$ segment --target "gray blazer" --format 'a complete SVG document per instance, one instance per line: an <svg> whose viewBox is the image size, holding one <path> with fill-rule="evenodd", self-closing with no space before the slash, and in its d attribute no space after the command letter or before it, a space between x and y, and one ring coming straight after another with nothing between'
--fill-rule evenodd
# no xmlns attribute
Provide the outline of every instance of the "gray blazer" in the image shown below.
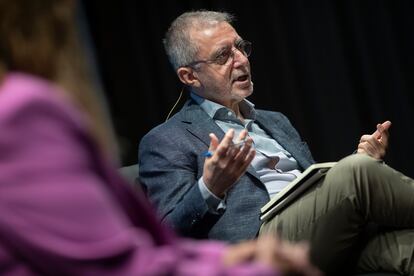
<svg viewBox="0 0 414 276"><path fill-rule="evenodd" d="M207 150L210 142L209 133L215 133L219 139L223 139L224 133L198 104L190 99L178 113L169 120L150 131L141 141L139 148L140 180L147 192L150 199L156 206L163 220L168 221L176 231L183 235L192 237L225 240L233 242L255 237L260 227L260 208L269 200L269 196L264 185L256 175L253 168L249 167L247 171L233 187L227 193L227 207L224 213L220 215L210 213L206 204L200 193L197 183L203 172L203 166L205 158L202 153ZM295 158L302 169L306 168L314 162L308 147L284 115L280 113L261 110L257 110L257 122L266 132L280 143Z"/></svg>

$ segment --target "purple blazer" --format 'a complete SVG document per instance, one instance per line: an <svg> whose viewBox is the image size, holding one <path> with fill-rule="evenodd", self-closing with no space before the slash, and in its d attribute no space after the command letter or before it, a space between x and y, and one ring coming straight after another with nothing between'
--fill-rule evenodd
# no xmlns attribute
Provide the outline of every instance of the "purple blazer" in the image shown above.
<svg viewBox="0 0 414 276"><path fill-rule="evenodd" d="M221 264L221 256L226 244L215 242L198 242L178 238L168 229L158 223L153 211L143 196L132 192L118 174L116 169L105 159L87 132L87 121L60 92L58 87L49 82L33 76L21 73L9 73L0 85L0 275L229 275L266 275L274 273L265 266L248 264L227 268Z"/></svg>

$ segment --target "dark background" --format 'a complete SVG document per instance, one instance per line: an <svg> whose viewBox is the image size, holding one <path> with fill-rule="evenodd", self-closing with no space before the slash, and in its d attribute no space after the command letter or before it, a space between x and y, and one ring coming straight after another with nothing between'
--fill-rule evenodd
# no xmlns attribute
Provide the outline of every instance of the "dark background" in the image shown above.
<svg viewBox="0 0 414 276"><path fill-rule="evenodd" d="M414 58L412 54L414 47L414 1L355 0L351 1L288 0L282 1L197 1L193 0L181 1L85 1L83 5L97 59L98 68L108 100L117 133L120 140L123 165L137 163L137 148L141 137L153 127L163 122L178 96L181 86L168 62L161 42L164 34L172 20L183 12L198 9L211 9L234 13L238 19L234 25L242 37L253 42L253 51L250 59L255 87L254 93L249 99L259 108L280 111L289 117L292 123L308 143L317 161L333 161L353 152L362 134L373 132L377 123L388 119L392 121L390 148L385 161L413 178L414 167L411 163L414 152L412 144L414 109Z"/></svg>

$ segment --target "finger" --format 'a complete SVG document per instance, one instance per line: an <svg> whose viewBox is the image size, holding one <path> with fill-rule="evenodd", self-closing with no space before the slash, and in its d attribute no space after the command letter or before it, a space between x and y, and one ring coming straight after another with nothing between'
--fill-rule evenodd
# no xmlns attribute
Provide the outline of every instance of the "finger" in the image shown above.
<svg viewBox="0 0 414 276"><path fill-rule="evenodd" d="M391 127L391 123L390 121L386 121L380 126L381 130L381 135L380 142L382 142L385 146L386 147L388 146L389 136L389 128Z"/></svg>
<svg viewBox="0 0 414 276"><path fill-rule="evenodd" d="M246 159L245 164L246 168L244 168L245 171L247 168L251 163L255 156L256 152L255 150L251 149L247 156L246 155Z"/></svg>
<svg viewBox="0 0 414 276"><path fill-rule="evenodd" d="M240 133L238 137L238 141L244 141L246 138L248 134L248 131L245 129L243 129Z"/></svg>
<svg viewBox="0 0 414 276"><path fill-rule="evenodd" d="M228 148L227 154L225 158L228 159L229 162L233 163L235 161L236 157L240 151L240 147L237 146L237 147L230 145L229 146L229 150Z"/></svg>
<svg viewBox="0 0 414 276"><path fill-rule="evenodd" d="M358 153L367 154L363 148L358 145L357 152Z"/></svg>
<svg viewBox="0 0 414 276"><path fill-rule="evenodd" d="M255 156L256 152L255 150L251 149L247 155L243 163L239 167L239 169L238 174L242 175L247 169L249 165L250 165Z"/></svg>
<svg viewBox="0 0 414 276"><path fill-rule="evenodd" d="M381 159L385 156L387 145L387 140L388 138L387 133L383 133L382 136L384 136L380 139L379 140L374 137L370 138L372 139L367 140L367 142L371 147L373 152L371 156L377 159ZM384 138L384 142L383 140Z"/></svg>
<svg viewBox="0 0 414 276"><path fill-rule="evenodd" d="M363 153L369 155L370 155L370 153L368 149L367 148L366 142L362 143L361 142L358 146L358 151L359 153Z"/></svg>
<svg viewBox="0 0 414 276"><path fill-rule="evenodd" d="M241 162L239 161L243 162L247 155L250 151L251 150L253 141L251 137L247 138L245 143L244 144L242 148L239 148L239 150L237 156L235 157L236 161Z"/></svg>
<svg viewBox="0 0 414 276"><path fill-rule="evenodd" d="M379 139L379 141L382 145L382 146L384 149L388 148L389 140L389 135L388 131L387 131L383 133L381 137L381 139Z"/></svg>
<svg viewBox="0 0 414 276"><path fill-rule="evenodd" d="M362 135L359 142L361 143L365 142L371 138L374 134L370 135L367 134L363 135Z"/></svg>
<svg viewBox="0 0 414 276"><path fill-rule="evenodd" d="M243 242L236 245L232 245L228 247L224 254L223 258L223 262L225 266L230 266L245 262L251 259L254 254L255 254L256 246L256 241L246 241L248 242Z"/></svg>
<svg viewBox="0 0 414 276"><path fill-rule="evenodd" d="M389 121L385 121L385 122L381 124L377 124L377 130L371 135L373 135L377 138L375 139L380 139L383 133L388 130L391 126L391 122Z"/></svg>
<svg viewBox="0 0 414 276"><path fill-rule="evenodd" d="M217 148L219 144L219 141L217 137L214 133L210 133L209 135L210 139L209 151L212 152L214 152Z"/></svg>
<svg viewBox="0 0 414 276"><path fill-rule="evenodd" d="M242 148L239 152L235 157L233 161L233 169L235 173L235 174L240 175L244 173L254 157L256 151L252 149L252 140L249 136L249 138L247 138L246 142Z"/></svg>
<svg viewBox="0 0 414 276"><path fill-rule="evenodd" d="M376 158L378 158L375 151L371 145L369 143L365 142L363 143L361 143L358 147L358 149L362 149L364 153L368 155L369 156Z"/></svg>
<svg viewBox="0 0 414 276"><path fill-rule="evenodd" d="M224 137L220 143L219 144L216 151L218 157L221 158L225 157L228 151L233 139L234 135L234 129L231 129L227 131Z"/></svg>
<svg viewBox="0 0 414 276"><path fill-rule="evenodd" d="M301 275L320 275L314 273L319 271L314 268L310 261L309 256L309 245L302 243L297 243L295 244L284 241L283 240L280 246L278 246L282 249L278 252L278 256L282 256L285 258L285 262L290 264L291 271L297 273Z"/></svg>
<svg viewBox="0 0 414 276"><path fill-rule="evenodd" d="M245 140L247 136L248 132L244 129L239 133L238 140L241 142L234 143L230 143L229 148L227 154L227 159L234 164L235 163L237 163L237 161L239 158L240 153L242 152L246 145ZM250 147L252 143L252 140L250 137ZM248 152L249 148L247 151Z"/></svg>
<svg viewBox="0 0 414 276"><path fill-rule="evenodd" d="M239 153L234 159L229 161L228 164L227 171L232 174L234 178L234 182L236 182L246 171L248 166L249 166L253 159L255 155L255 150L250 149L247 153L247 154L242 153L244 154ZM243 147L243 151L246 151L246 147Z"/></svg>
<svg viewBox="0 0 414 276"><path fill-rule="evenodd" d="M362 150L369 155L372 155L373 154L373 150L371 145L367 142L363 142L358 145L358 149L361 149Z"/></svg>
<svg viewBox="0 0 414 276"><path fill-rule="evenodd" d="M376 139L373 135L370 139L366 140L366 144L367 143L370 145L373 150L373 151L378 152L381 150L382 146L379 140L377 139Z"/></svg>
<svg viewBox="0 0 414 276"><path fill-rule="evenodd" d="M358 148L360 148L360 144L362 148L368 150L369 155L374 157L375 154L375 158L378 158L378 156L383 154L381 153L385 151L385 148L379 140L373 135L363 135L361 138L360 143L358 146ZM371 146L366 146L365 143L369 145Z"/></svg>
<svg viewBox="0 0 414 276"><path fill-rule="evenodd" d="M275 265L275 255L280 243L279 244L279 240L271 235L263 235L258 238L256 248L256 260L269 265Z"/></svg>
<svg viewBox="0 0 414 276"><path fill-rule="evenodd" d="M388 120L383 123L381 125L384 130L388 131L392 124L391 121Z"/></svg>
<svg viewBox="0 0 414 276"><path fill-rule="evenodd" d="M370 135L362 135L357 146L357 152L360 153L367 153L364 150L363 142L364 143L372 136Z"/></svg>

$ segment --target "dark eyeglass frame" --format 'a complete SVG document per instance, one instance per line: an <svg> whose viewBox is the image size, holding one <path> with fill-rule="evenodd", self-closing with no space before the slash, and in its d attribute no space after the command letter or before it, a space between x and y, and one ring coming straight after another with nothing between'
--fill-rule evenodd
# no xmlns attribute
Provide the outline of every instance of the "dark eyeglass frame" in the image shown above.
<svg viewBox="0 0 414 276"><path fill-rule="evenodd" d="M244 40L240 40L235 43L234 48L232 47L229 51L225 52L224 53L227 54L223 56L223 53L219 53L220 54L216 57L211 59L194 61L186 65L180 66L183 67L193 67L201 63L212 64L223 65L227 64L229 60L234 58L234 52L237 50L241 53L246 57L249 57L251 53L252 49L252 44L250 41ZM222 57L219 56L222 55Z"/></svg>

